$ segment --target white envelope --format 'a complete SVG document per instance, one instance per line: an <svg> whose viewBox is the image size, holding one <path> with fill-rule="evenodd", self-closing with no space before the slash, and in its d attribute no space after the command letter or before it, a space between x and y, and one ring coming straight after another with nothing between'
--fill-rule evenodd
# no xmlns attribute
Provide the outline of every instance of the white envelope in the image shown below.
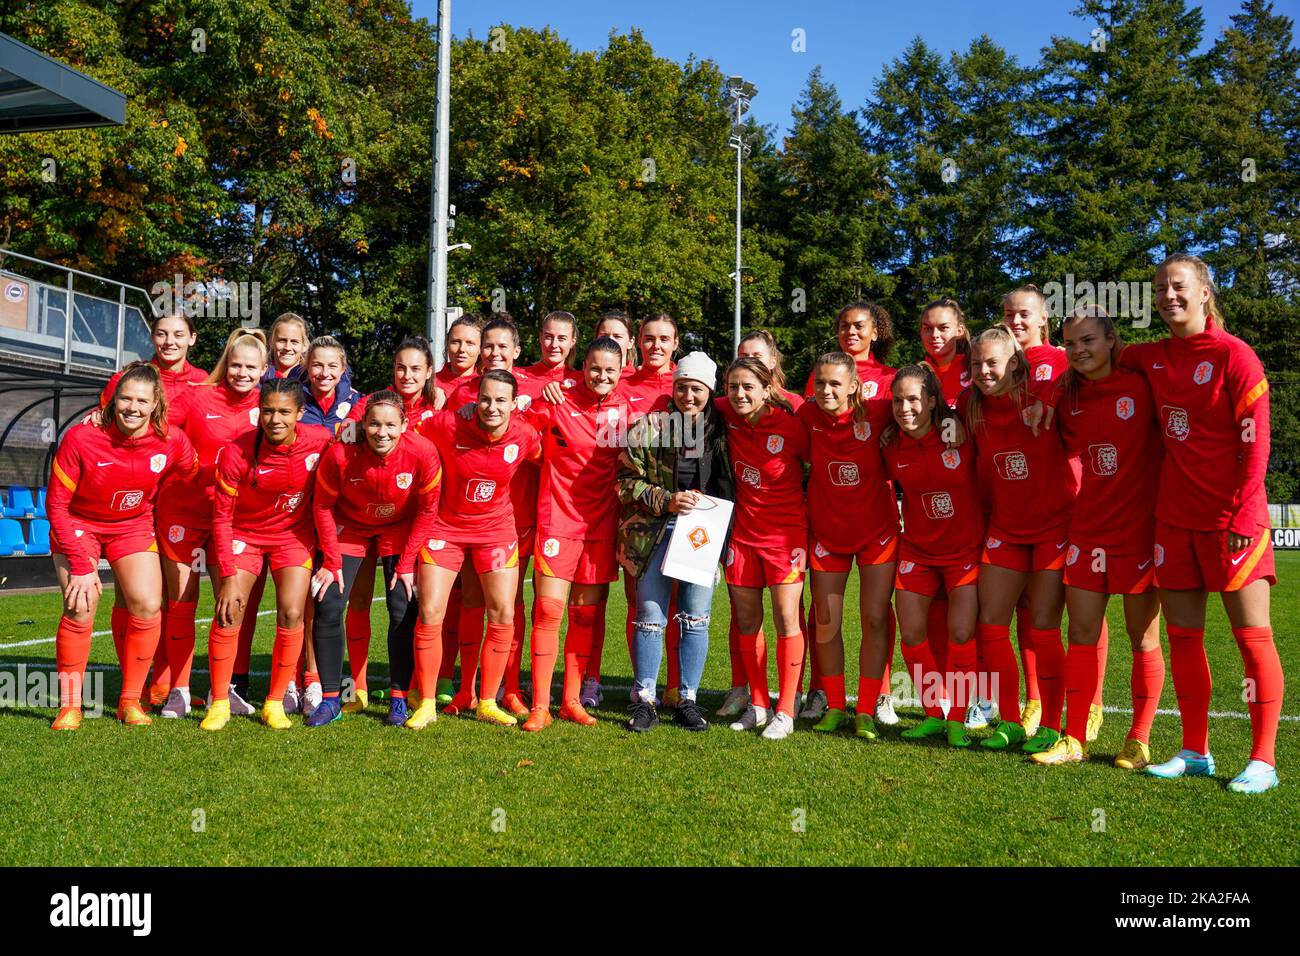
<svg viewBox="0 0 1300 956"><path fill-rule="evenodd" d="M729 500L702 495L700 500L691 511L677 515L675 526L661 565L661 571L666 576L702 586L712 586L730 523L734 505Z"/></svg>

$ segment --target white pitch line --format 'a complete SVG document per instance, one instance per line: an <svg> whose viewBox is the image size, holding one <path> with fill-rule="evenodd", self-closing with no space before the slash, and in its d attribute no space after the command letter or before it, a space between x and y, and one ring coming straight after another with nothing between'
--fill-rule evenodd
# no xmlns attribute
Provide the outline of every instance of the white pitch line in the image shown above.
<svg viewBox="0 0 1300 956"><path fill-rule="evenodd" d="M52 643L56 641L56 637L46 637L48 638L34 639L20 642L0 644L0 650ZM99 637L111 635L111 630L92 632L92 637ZM256 612L258 617L264 616L276 613L273 609ZM211 622L213 618L205 618L195 620L196 625ZM377 597L372 600L373 604L382 601L383 597Z"/></svg>
<svg viewBox="0 0 1300 956"><path fill-rule="evenodd" d="M0 644L0 650L33 646L55 642L55 636L18 642ZM92 632L92 637L99 637L111 635L110 630ZM276 612L273 610L264 610L257 612L257 616L265 616ZM211 622L211 618L196 619L196 625ZM371 603L379 603L384 597L375 597ZM525 585L532 585L532 578L525 579Z"/></svg>
<svg viewBox="0 0 1300 956"><path fill-rule="evenodd" d="M29 670L53 670L56 664L41 662L26 663L22 662L0 662L0 670L22 666ZM1219 719L1250 720L1249 713L1225 711L1210 711L1208 717ZM1110 706L1103 706L1103 712L1108 714L1133 715L1133 709ZM613 684L601 684L602 691L631 691L633 685ZM105 664L89 664L87 669L93 671L116 671L120 669L117 665ZM920 701L913 698L896 699L896 705L920 708ZM1178 711L1173 709L1156 709L1156 716L1173 717L1180 716ZM1300 715L1280 715L1279 720L1289 722L1300 722ZM701 688L701 693L722 696L726 692ZM253 671L248 676L269 677L271 672ZM210 673L205 669L194 668L190 673L198 675L206 675ZM849 696L845 699L850 703L856 703L857 697ZM383 676L378 673L370 676Z"/></svg>

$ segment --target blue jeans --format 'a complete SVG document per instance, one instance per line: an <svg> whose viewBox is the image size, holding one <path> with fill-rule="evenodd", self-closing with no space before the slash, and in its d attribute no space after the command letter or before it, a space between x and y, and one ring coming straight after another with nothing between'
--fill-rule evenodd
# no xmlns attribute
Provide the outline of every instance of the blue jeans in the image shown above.
<svg viewBox="0 0 1300 956"><path fill-rule="evenodd" d="M697 585L664 576L660 569L676 520L670 517L665 531L637 585L637 604L634 622L634 668L636 689L653 697L664 647L664 634L673 586L677 587L677 618L680 628L679 660L680 668L680 691L683 698L694 699L701 679L706 659L713 587Z"/></svg>

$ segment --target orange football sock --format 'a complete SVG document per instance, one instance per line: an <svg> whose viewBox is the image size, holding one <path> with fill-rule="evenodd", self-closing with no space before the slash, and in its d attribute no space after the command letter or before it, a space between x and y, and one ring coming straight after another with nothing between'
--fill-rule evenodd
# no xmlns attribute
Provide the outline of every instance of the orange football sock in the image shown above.
<svg viewBox="0 0 1300 956"><path fill-rule="evenodd" d="M778 671L778 711L794 716L795 698L799 691L798 675L802 668L805 656L805 642L802 632L797 632L791 635L778 636L777 645Z"/></svg>
<svg viewBox="0 0 1300 956"><path fill-rule="evenodd" d="M767 671L767 654L765 633L761 630L751 635L740 634L739 639L747 680L750 687L751 703L756 707L767 709L771 707Z"/></svg>
<svg viewBox="0 0 1300 956"><path fill-rule="evenodd" d="M295 628L289 629L277 625L273 644L270 681L266 700L282 701L288 684L294 675L297 661L302 649L304 638L304 626L300 624Z"/></svg>
<svg viewBox="0 0 1300 956"><path fill-rule="evenodd" d="M845 710L847 706L845 683L845 677L842 673L838 675L824 675L822 679L822 688L827 698L827 705L829 709Z"/></svg>
<svg viewBox="0 0 1300 956"><path fill-rule="evenodd" d="M125 635L129 613L128 608L114 606L111 611L110 618L110 628L117 658L119 662L123 659ZM166 670L166 661L157 664L156 673ZM160 683L156 678L154 683Z"/></svg>
<svg viewBox="0 0 1300 956"><path fill-rule="evenodd" d="M743 655L741 651L739 630L733 612L729 622L729 649L731 676L731 687L738 687L745 686L747 682Z"/></svg>
<svg viewBox="0 0 1300 956"><path fill-rule="evenodd" d="M1243 659L1248 686L1248 710L1250 714L1252 737L1251 759L1263 761L1271 766L1275 765L1275 744L1284 693L1284 677L1271 626L1232 629Z"/></svg>
<svg viewBox="0 0 1300 956"><path fill-rule="evenodd" d="M983 657L986 669L985 686L990 694L996 695L1001 719L1019 724L1021 719L1019 698L1020 684L1019 668L1014 651L1011 646L1009 625L976 624L977 653Z"/></svg>
<svg viewBox="0 0 1300 956"><path fill-rule="evenodd" d="M156 614L150 619L129 615L125 639L125 653L122 665L122 686L118 703L129 701L139 701L158 645L162 624L161 614Z"/></svg>
<svg viewBox="0 0 1300 956"><path fill-rule="evenodd" d="M523 600L517 600L514 607L514 622L512 626L512 637L505 678L506 694L521 695L521 674L524 640L526 623L525 618L525 606Z"/></svg>
<svg viewBox="0 0 1300 956"><path fill-rule="evenodd" d="M514 632L514 625L488 622L486 628L486 636L482 656L481 696L483 700L494 700L506 671L510 656Z"/></svg>
<svg viewBox="0 0 1300 956"><path fill-rule="evenodd" d="M163 632L155 649L152 664L152 686L162 687L179 686L173 684L168 655L168 643ZM127 609L114 607L110 617L110 628L113 632L115 646L121 659L127 619L129 615ZM161 611L163 625L165 629L169 603L164 599Z"/></svg>
<svg viewBox="0 0 1300 956"><path fill-rule="evenodd" d="M1023 598L1016 610L1016 634L1021 663L1023 668L1026 698L1032 700L1043 700L1039 681L1039 670L1037 662L1037 651L1033 641L1028 602Z"/></svg>
<svg viewBox="0 0 1300 956"><path fill-rule="evenodd" d="M1041 726L1060 732L1065 693L1065 656L1060 628L1039 629L1031 627L1028 631L1028 638L1035 650L1038 684L1042 706Z"/></svg>
<svg viewBox="0 0 1300 956"><path fill-rule="evenodd" d="M441 643L442 655L438 678L442 680L452 679L459 650L459 621L462 605L463 590L458 583L450 592L444 618L444 630Z"/></svg>
<svg viewBox="0 0 1300 956"><path fill-rule="evenodd" d="M875 702L880 695L883 681L879 677L875 678L859 674L856 708L856 714L874 715Z"/></svg>
<svg viewBox="0 0 1300 956"><path fill-rule="evenodd" d="M345 629L349 667L355 690L368 690L367 677L368 655L372 634L370 608L360 611L349 608L345 616Z"/></svg>
<svg viewBox="0 0 1300 956"><path fill-rule="evenodd" d="M485 610L484 606L469 606L462 603L458 621L460 664L460 681L457 691L457 697L467 697L465 707L473 699L475 684L484 632L484 622Z"/></svg>
<svg viewBox="0 0 1300 956"><path fill-rule="evenodd" d="M591 647L585 666L584 677L600 682L603 649L605 634L607 601L600 601L593 606L594 610Z"/></svg>
<svg viewBox="0 0 1300 956"><path fill-rule="evenodd" d="M581 686L591 648L595 611L595 606L581 606L569 604L568 609L568 628L564 641L564 669L562 703L568 706L578 705Z"/></svg>
<svg viewBox="0 0 1300 956"><path fill-rule="evenodd" d="M1134 652L1130 678L1131 690L1134 713L1128 736L1144 743L1149 743L1149 736L1153 720L1157 710L1166 675L1166 670L1162 647L1158 646L1150 650Z"/></svg>
<svg viewBox="0 0 1300 956"><path fill-rule="evenodd" d="M564 606L560 601L545 597L537 597L534 604L533 620L530 638L532 657L533 709L550 706L551 684L553 678L559 643L558 633L563 618Z"/></svg>
<svg viewBox="0 0 1300 956"><path fill-rule="evenodd" d="M239 628L227 628L218 626L214 621L210 627L208 652L211 689L211 699L216 700L228 700L229 692L238 646Z"/></svg>
<svg viewBox="0 0 1300 956"><path fill-rule="evenodd" d="M966 711L975 693L977 678L977 663L976 644L973 639L963 644L949 644L946 664L945 679L947 683L947 695L950 703L946 719L956 721L964 721Z"/></svg>
<svg viewBox="0 0 1300 956"><path fill-rule="evenodd" d="M1081 742L1085 740L1090 704L1095 693L1094 685L1097 680L1097 665L1098 647L1094 645L1071 644L1066 655L1065 666L1066 723L1064 729L1066 734Z"/></svg>
<svg viewBox="0 0 1300 956"><path fill-rule="evenodd" d="M189 687L196 641L196 602L177 602L169 602L165 614L163 639L159 642L165 645L172 687Z"/></svg>
<svg viewBox="0 0 1300 956"><path fill-rule="evenodd" d="M891 677L892 664L894 657L896 638L896 617L892 603L887 610L886 629L886 652L884 669L882 673L880 694L892 694ZM875 703L873 699L871 703L871 712L874 713Z"/></svg>
<svg viewBox="0 0 1300 956"><path fill-rule="evenodd" d="M78 623L65 616L60 618L56 634L56 663L61 707L80 707L82 703L82 691L91 647L93 623L90 619Z"/></svg>
<svg viewBox="0 0 1300 956"><path fill-rule="evenodd" d="M929 644L938 670L946 674L948 672L949 638L948 621L949 603L946 597L939 597L932 600L927 613L926 631Z"/></svg>
<svg viewBox="0 0 1300 956"><path fill-rule="evenodd" d="M1098 651L1098 669L1095 695L1092 703L1100 707L1103 702L1103 694L1109 646L1108 629L1107 622L1103 616L1100 637L1097 645Z"/></svg>
<svg viewBox="0 0 1300 956"><path fill-rule="evenodd" d="M927 640L915 645L902 644L902 654L916 694L926 715L930 717L942 718L944 714L939 702L943 692L943 676L939 673Z"/></svg>
<svg viewBox="0 0 1300 956"><path fill-rule="evenodd" d="M417 621L414 632L415 675L422 688L435 688L438 677L438 672L443 656L443 639L442 624L428 624Z"/></svg>

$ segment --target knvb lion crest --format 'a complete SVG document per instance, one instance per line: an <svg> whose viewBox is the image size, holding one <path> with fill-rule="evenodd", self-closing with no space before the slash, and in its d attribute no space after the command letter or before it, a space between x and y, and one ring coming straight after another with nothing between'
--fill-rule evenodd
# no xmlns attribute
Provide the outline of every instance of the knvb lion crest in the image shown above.
<svg viewBox="0 0 1300 956"><path fill-rule="evenodd" d="M1197 365L1193 375L1193 381L1198 385L1206 384L1212 378L1214 370L1214 366L1211 362L1203 361Z"/></svg>
<svg viewBox="0 0 1300 956"><path fill-rule="evenodd" d="M404 490L408 489L411 485L413 480L413 474L408 472L396 474L396 484L399 489Z"/></svg>
<svg viewBox="0 0 1300 956"><path fill-rule="evenodd" d="M149 464L151 472L156 474L161 473L166 466L167 460L165 454L156 454L151 456Z"/></svg>
<svg viewBox="0 0 1300 956"><path fill-rule="evenodd" d="M955 469L959 467L961 463L961 457L959 449L946 449L941 456L941 460L944 466L949 469Z"/></svg>
<svg viewBox="0 0 1300 956"><path fill-rule="evenodd" d="M518 457L519 451L519 446L513 443L506 446L503 452L503 456L506 463L514 463Z"/></svg>
<svg viewBox="0 0 1300 956"><path fill-rule="evenodd" d="M774 455L780 453L784 446L784 437L779 435L769 435L766 442L766 447L769 452Z"/></svg>
<svg viewBox="0 0 1300 956"><path fill-rule="evenodd" d="M704 547L708 544L710 539L706 530L702 527L694 527L688 535L688 539L693 549L697 551Z"/></svg>
<svg viewBox="0 0 1300 956"><path fill-rule="evenodd" d="M1135 412L1135 402L1133 398L1125 396L1116 400L1116 416L1122 420L1127 420L1132 417Z"/></svg>

